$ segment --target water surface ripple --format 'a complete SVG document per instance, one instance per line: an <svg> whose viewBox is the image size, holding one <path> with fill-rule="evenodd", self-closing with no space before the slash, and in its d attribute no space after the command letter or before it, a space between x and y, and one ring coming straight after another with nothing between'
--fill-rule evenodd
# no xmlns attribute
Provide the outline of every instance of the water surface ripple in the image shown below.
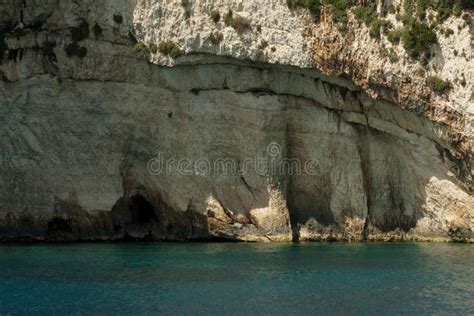
<svg viewBox="0 0 474 316"><path fill-rule="evenodd" d="M214 243L137 243L139 244L0 245L0 314L156 314L217 314L221 315L264 314L338 314L362 315L425 314L474 315L474 245L462 244L339 244L256 244Z"/></svg>

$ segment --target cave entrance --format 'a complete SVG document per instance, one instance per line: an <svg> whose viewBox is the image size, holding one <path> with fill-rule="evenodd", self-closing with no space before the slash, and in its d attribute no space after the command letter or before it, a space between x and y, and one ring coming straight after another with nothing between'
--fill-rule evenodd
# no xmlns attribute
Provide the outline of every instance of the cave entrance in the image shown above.
<svg viewBox="0 0 474 316"><path fill-rule="evenodd" d="M142 225L154 223L159 222L154 208L147 199L140 195L135 195L129 198L129 210L132 217L132 221L136 224Z"/></svg>
<svg viewBox="0 0 474 316"><path fill-rule="evenodd" d="M67 240L74 239L73 234L74 233L70 220L67 220L60 217L54 217L51 221L47 222L47 227L46 236L48 239Z"/></svg>

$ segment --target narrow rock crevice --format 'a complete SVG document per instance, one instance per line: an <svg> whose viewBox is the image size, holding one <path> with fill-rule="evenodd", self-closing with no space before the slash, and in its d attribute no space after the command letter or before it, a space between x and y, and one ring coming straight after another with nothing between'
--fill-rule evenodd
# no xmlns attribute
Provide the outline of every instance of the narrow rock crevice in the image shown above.
<svg viewBox="0 0 474 316"><path fill-rule="evenodd" d="M365 240L367 240L369 232L369 228L371 213L371 189L372 185L371 181L372 177L371 173L370 156L370 145L369 136L371 132L368 123L366 127L359 127L359 129L361 136L358 141L357 147L361 165L360 167L362 172L363 181L363 185L365 193L366 203L366 211L367 213L364 219L362 237Z"/></svg>

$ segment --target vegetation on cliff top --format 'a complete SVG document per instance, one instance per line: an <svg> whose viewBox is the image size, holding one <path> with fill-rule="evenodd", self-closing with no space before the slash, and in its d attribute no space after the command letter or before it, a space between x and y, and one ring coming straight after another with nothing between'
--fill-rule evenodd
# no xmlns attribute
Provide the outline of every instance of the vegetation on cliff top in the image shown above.
<svg viewBox="0 0 474 316"><path fill-rule="evenodd" d="M172 58L176 58L182 55L183 53L179 47L174 43L169 41L163 41L159 43L158 47L158 51L162 54L169 56Z"/></svg>
<svg viewBox="0 0 474 316"><path fill-rule="evenodd" d="M148 45L142 42L136 43L134 48L137 55L141 58L148 60L151 54L157 54L158 52L162 54L170 57L174 59L182 55L183 55L183 51L179 47L178 45L170 41L163 41L158 44L152 44Z"/></svg>
<svg viewBox="0 0 474 316"><path fill-rule="evenodd" d="M474 6L474 1L470 0L404 0L401 6L387 5L383 6L380 12L377 12L377 4L376 0L361 1L351 0L287 0L287 4L290 9L294 9L300 7L306 8L315 15L319 15L323 6L332 6L332 21L337 24L339 28L345 30L347 27L348 17L348 13L352 12L356 20L366 25L369 29L369 33L372 38L379 39L381 36L381 32L387 34L387 38L392 44L397 45L402 42L404 48L409 55L414 58L424 57L426 61L431 56L430 47L438 42L435 30L438 24L444 21L451 16L461 16L463 10L472 9ZM403 22L404 27L394 30L391 22L385 18L388 13L397 14L397 19ZM439 29L440 33L446 36L453 34L453 31L449 29ZM467 25L470 23L470 17L463 15ZM435 16L431 15L427 16L427 12L434 12Z"/></svg>
<svg viewBox="0 0 474 316"><path fill-rule="evenodd" d="M440 94L443 94L449 91L452 87L451 83L449 81L445 81L438 77L434 76L429 76L426 80L427 85L434 91Z"/></svg>
<svg viewBox="0 0 474 316"><path fill-rule="evenodd" d="M150 58L151 50L149 46L142 42L139 42L135 44L134 48L135 52L140 58L148 60Z"/></svg>
<svg viewBox="0 0 474 316"><path fill-rule="evenodd" d="M287 0L287 4L289 8L293 9L298 7L302 7L306 8L313 13L319 13L321 4L319 0Z"/></svg>
<svg viewBox="0 0 474 316"><path fill-rule="evenodd" d="M437 43L437 36L435 32L429 27L425 24L416 22L412 22L402 30L401 35L401 39L404 47L408 54L414 58L420 57L423 53L427 57L429 57L429 50L430 46Z"/></svg>
<svg viewBox="0 0 474 316"><path fill-rule="evenodd" d="M357 1L353 0L287 0L287 4L290 9L295 9L300 7L308 9L318 20L324 6L331 6L332 20L340 30L346 30L348 26L348 15L352 14L357 22L367 25L371 37L378 40L384 34L393 47L387 47L382 42L379 51L380 56L394 62L398 61L399 57L393 48L401 44L409 56L426 64L434 54L432 47L438 43L438 34L447 37L455 33L452 29L443 27L442 23L452 16L461 17L465 23L459 26L460 31L463 27L469 26L471 22L471 17L469 13L463 13L463 10L474 10L474 0L403 0L401 5L385 4L378 12L376 0ZM435 76L426 78L426 85L433 91L439 94L447 94L452 87L451 83ZM389 13L393 15L404 25L395 29L392 23L387 17Z"/></svg>
<svg viewBox="0 0 474 316"><path fill-rule="evenodd" d="M403 8L408 17L415 17L422 19L426 18L426 11L430 8L436 11L440 22L452 15L460 16L463 10L474 9L474 1L470 0L405 0L403 3ZM347 16L347 12L356 6L369 8L374 11L375 11L377 4L375 0L362 1L350 0L287 0L288 7L292 9L299 7L305 7L313 13L319 13L322 6L327 6L329 5L334 7L334 14L336 17L335 21L343 22ZM382 10L382 16L384 16L389 12L393 13L397 9L392 5L386 5Z"/></svg>

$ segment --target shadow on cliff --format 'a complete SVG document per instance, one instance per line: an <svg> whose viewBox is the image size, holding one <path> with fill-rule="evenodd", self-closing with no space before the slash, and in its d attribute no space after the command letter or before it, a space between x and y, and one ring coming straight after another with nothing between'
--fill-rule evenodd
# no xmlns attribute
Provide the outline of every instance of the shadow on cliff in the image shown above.
<svg viewBox="0 0 474 316"><path fill-rule="evenodd" d="M57 200L54 213L50 218L39 218L26 211L18 214L8 213L0 222L0 236L3 241L31 241L38 240L63 242L72 241L147 241L170 240L206 240L213 239L208 230L207 217L191 209L184 211L174 211L161 201L149 198L144 194L137 193L130 196L120 198L110 210L96 210L92 212L86 211L74 202Z"/></svg>
<svg viewBox="0 0 474 316"><path fill-rule="evenodd" d="M357 181L347 186L341 185L338 170L345 172L355 172L344 168L348 163L347 157L335 154L338 150L337 140L333 141L334 146L330 157L318 171L318 176L311 178L307 175L289 176L288 192L287 196L294 241L304 240L366 240L371 235L371 240L379 238L385 239L403 240L405 234L416 227L420 219L435 215L426 213L427 189L432 178L452 180L447 177L448 170L460 173L464 170L462 161L457 160L449 154L449 151L434 143L420 150L419 146L390 134L356 124L350 124L358 136L356 140L357 152L352 153L359 162L363 194L352 187L360 185ZM470 231L455 228L447 232L447 237L457 240L470 237ZM297 133L290 133L289 137L294 144L302 143ZM303 151L301 148L293 148L289 154L293 158ZM324 149L331 153L331 147ZM345 203L340 200L353 201ZM359 206L351 208L350 204ZM354 218L361 219L358 223ZM338 202L334 203L335 198Z"/></svg>
<svg viewBox="0 0 474 316"><path fill-rule="evenodd" d="M207 226L207 216L198 213L190 206L184 211L176 211L172 209L164 203L160 196L155 196L147 199L144 195L139 194L135 194L131 196L119 199L112 209L110 214L110 218L113 223L113 234L114 238L118 238L123 235L126 239L130 237L135 238L140 237L146 240L178 240L209 239L210 237Z"/></svg>

